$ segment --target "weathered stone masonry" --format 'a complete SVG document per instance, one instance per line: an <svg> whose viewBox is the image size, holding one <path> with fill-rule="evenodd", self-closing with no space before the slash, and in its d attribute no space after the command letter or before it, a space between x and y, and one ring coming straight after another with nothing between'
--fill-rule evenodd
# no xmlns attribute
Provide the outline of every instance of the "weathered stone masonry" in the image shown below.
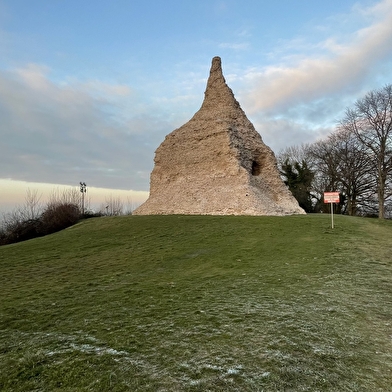
<svg viewBox="0 0 392 392"><path fill-rule="evenodd" d="M227 84L222 73L221 59L214 56L203 103L191 120L168 135L156 151L154 160L155 164L150 179L150 195L147 201L133 212L137 215L168 214L249 215L280 215L305 213L280 178L275 156L271 149L263 143L262 139L246 116Z"/></svg>

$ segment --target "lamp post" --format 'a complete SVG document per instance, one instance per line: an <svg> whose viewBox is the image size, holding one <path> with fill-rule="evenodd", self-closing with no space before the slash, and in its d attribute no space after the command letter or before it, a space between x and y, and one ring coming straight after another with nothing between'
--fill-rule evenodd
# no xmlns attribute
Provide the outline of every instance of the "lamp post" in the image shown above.
<svg viewBox="0 0 392 392"><path fill-rule="evenodd" d="M84 215L84 196L86 192L86 183L84 182L80 182L80 191L82 194L82 215Z"/></svg>

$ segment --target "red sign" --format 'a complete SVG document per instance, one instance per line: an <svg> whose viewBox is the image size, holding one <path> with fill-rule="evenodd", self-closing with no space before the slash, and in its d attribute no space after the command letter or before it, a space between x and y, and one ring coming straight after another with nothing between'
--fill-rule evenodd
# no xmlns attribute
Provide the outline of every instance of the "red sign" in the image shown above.
<svg viewBox="0 0 392 392"><path fill-rule="evenodd" d="M339 203L340 201L340 199L339 192L324 192L324 203Z"/></svg>

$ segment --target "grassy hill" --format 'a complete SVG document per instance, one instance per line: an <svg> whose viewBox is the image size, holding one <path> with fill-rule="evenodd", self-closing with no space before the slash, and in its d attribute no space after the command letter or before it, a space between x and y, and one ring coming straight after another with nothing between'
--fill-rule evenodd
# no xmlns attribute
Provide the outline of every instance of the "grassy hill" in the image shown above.
<svg viewBox="0 0 392 392"><path fill-rule="evenodd" d="M0 391L319 391L392 391L392 222L336 216L333 231L328 214L284 217L138 216L91 219L56 234L22 243L0 247Z"/></svg>

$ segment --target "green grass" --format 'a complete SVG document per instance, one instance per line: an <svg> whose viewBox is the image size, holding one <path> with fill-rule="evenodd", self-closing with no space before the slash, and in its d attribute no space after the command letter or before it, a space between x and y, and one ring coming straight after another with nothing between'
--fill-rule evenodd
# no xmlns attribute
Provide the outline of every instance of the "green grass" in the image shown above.
<svg viewBox="0 0 392 392"><path fill-rule="evenodd" d="M7 391L329 391L392 391L392 222L335 216L335 229L331 229L329 215L282 217L140 216L91 219L56 234L22 243L0 247L0 390Z"/></svg>

